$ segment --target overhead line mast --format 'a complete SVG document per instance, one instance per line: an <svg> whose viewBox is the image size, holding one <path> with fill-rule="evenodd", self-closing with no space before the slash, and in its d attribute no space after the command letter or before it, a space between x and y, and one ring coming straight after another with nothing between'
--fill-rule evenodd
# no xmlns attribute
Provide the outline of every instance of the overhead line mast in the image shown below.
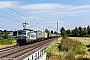
<svg viewBox="0 0 90 60"><path fill-rule="evenodd" d="M58 32L58 21L57 23L57 34Z"/></svg>
<svg viewBox="0 0 90 60"><path fill-rule="evenodd" d="M25 24L24 22L23 25L24 29L26 29L26 25L28 25L28 22L27 24L25 20Z"/></svg>

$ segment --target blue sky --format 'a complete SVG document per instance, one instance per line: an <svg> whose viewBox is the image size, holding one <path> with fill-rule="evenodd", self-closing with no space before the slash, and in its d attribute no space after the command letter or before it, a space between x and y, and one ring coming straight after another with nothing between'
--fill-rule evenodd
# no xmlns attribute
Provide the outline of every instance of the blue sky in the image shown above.
<svg viewBox="0 0 90 60"><path fill-rule="evenodd" d="M52 30L56 31L56 23L58 20L59 24L59 30L61 27L65 27L67 29L75 29L73 28L78 27L80 26L85 27L89 25L90 25L90 0L0 0L0 26L1 30L3 27L3 29L12 30L16 30L23 29L22 23L26 21L27 22L28 22L27 28L35 30L42 30L46 28L50 29L48 30ZM13 10L10 10L11 9Z"/></svg>

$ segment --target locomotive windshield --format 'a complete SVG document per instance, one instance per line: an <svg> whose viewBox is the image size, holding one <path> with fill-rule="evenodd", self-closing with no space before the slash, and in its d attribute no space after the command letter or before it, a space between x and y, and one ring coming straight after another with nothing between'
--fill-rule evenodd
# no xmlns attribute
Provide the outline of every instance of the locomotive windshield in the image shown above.
<svg viewBox="0 0 90 60"><path fill-rule="evenodd" d="M20 30L22 31L18 31L18 35L26 35L26 31Z"/></svg>

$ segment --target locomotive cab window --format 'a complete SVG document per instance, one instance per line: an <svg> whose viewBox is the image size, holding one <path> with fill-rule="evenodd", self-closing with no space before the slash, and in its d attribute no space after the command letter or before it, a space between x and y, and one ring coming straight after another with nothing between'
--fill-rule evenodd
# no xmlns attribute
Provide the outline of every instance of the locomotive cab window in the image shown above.
<svg viewBox="0 0 90 60"><path fill-rule="evenodd" d="M22 34L25 35L26 35L26 31L23 31Z"/></svg>
<svg viewBox="0 0 90 60"><path fill-rule="evenodd" d="M18 31L18 35L26 35L26 31Z"/></svg>
<svg viewBox="0 0 90 60"><path fill-rule="evenodd" d="M18 35L22 35L22 31L18 31Z"/></svg>

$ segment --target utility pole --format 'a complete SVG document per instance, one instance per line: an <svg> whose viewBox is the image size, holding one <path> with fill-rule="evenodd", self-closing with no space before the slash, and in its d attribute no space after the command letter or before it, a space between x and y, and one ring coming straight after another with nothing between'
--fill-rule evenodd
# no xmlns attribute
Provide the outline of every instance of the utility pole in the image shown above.
<svg viewBox="0 0 90 60"><path fill-rule="evenodd" d="M58 33L58 21L57 23L57 35ZM58 38L56 38L56 42L58 42Z"/></svg>
<svg viewBox="0 0 90 60"><path fill-rule="evenodd" d="M29 23L26 23L26 20L24 24L23 22L23 26L25 30L26 29L26 25Z"/></svg>
<svg viewBox="0 0 90 60"><path fill-rule="evenodd" d="M57 34L58 32L58 21L57 23Z"/></svg>
<svg viewBox="0 0 90 60"><path fill-rule="evenodd" d="M43 31L44 33L44 29L43 27Z"/></svg>

